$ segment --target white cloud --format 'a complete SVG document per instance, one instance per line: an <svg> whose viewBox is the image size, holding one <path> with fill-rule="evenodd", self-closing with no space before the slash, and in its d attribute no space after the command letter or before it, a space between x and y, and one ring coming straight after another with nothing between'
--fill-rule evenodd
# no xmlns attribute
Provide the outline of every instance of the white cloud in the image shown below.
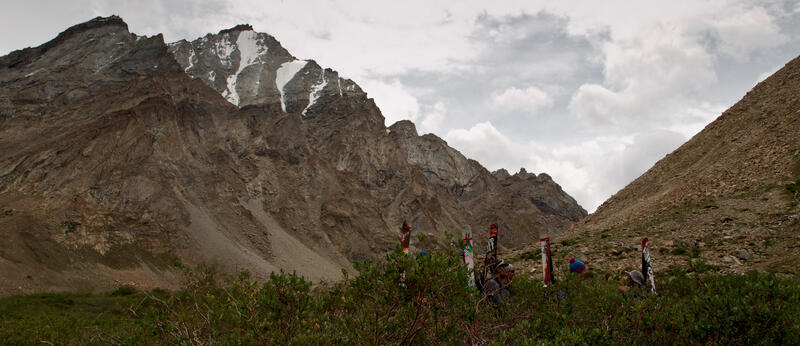
<svg viewBox="0 0 800 346"><path fill-rule="evenodd" d="M332 67L347 77L357 81L369 75L386 75L403 73L415 69L444 71L458 67L452 63L453 57L467 57L475 53L471 43L461 38L471 30L473 17L467 14L472 8L419 0L396 2L347 1L339 2L328 1L306 2L292 1L234 0L229 2L227 12L240 21L252 23L256 29L269 32L277 37L288 50L302 58L314 58L322 65ZM330 39L313 38L313 32L325 32Z"/></svg>
<svg viewBox="0 0 800 346"><path fill-rule="evenodd" d="M592 125L615 125L617 122L616 115L629 107L625 104L626 100L618 93L612 91L601 85L595 84L585 84L580 86L572 98L568 107L571 112L577 115L578 119L588 122Z"/></svg>
<svg viewBox="0 0 800 346"><path fill-rule="evenodd" d="M614 36L601 47L605 57L603 84L588 83L578 87L569 104L569 110L580 119L588 121L592 124L614 126L614 131L622 132L643 130L650 126L682 121L675 116L681 114L683 109L693 106L695 102L694 95L717 81L713 56L694 35L681 25L658 23L642 29L642 35L628 38L618 38Z"/></svg>
<svg viewBox="0 0 800 346"><path fill-rule="evenodd" d="M440 101L435 103L433 107L428 107L427 112L423 113L421 117L420 128L420 133L432 133L439 132L442 124L445 119L447 111L443 102Z"/></svg>
<svg viewBox="0 0 800 346"><path fill-rule="evenodd" d="M515 87L508 88L501 94L494 96L492 101L495 106L509 110L515 110L524 112L530 114L534 114L541 109L552 107L554 102L552 97L537 87L532 86L525 89L519 89Z"/></svg>
<svg viewBox="0 0 800 346"><path fill-rule="evenodd" d="M379 80L363 79L359 83L363 90L367 92L369 97L373 98L380 109L386 120L386 125L389 126L395 122L401 120L411 120L416 122L420 116L419 104L416 97L414 97L410 91L396 80L388 83Z"/></svg>
<svg viewBox="0 0 800 346"><path fill-rule="evenodd" d="M490 170L494 170L506 167L512 167L508 165L513 162L523 162L524 152L520 146L512 144L512 142L495 128L489 120L475 125L468 129L457 129L449 131L445 137L449 145L462 152L466 157L477 160L485 167Z"/></svg>
<svg viewBox="0 0 800 346"><path fill-rule="evenodd" d="M576 199L581 206L592 212L607 198L621 189L652 166L655 162L679 147L687 139L682 134L668 130L659 129L622 136L600 136L572 143L564 143L554 144L535 141L512 141L489 122L482 122L468 129L451 130L445 138L450 145L459 150L466 156L477 160L482 163L490 170L522 167L531 172L549 174L565 191Z"/></svg>
<svg viewBox="0 0 800 346"><path fill-rule="evenodd" d="M781 33L779 28L763 7L745 7L741 5L725 8L715 13L711 20L710 27L720 40L719 50L723 53L740 60L748 60L755 51L776 46L787 41L787 37Z"/></svg>

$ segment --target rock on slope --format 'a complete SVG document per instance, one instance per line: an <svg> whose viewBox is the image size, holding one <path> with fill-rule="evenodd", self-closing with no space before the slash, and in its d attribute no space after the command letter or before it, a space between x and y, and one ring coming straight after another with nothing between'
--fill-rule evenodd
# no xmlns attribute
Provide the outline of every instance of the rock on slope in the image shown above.
<svg viewBox="0 0 800 346"><path fill-rule="evenodd" d="M662 269L674 263L687 265L687 257L704 257L716 270L740 272L754 268L797 273L800 265L800 226L797 222L800 182L800 58L796 58L776 73L756 86L742 99L689 141L654 165L651 169L610 198L594 214L574 225L570 234L575 240L571 250L601 265L607 264L613 267L632 266L639 260L634 254L640 237L649 235L656 260L661 262Z"/></svg>
<svg viewBox="0 0 800 346"><path fill-rule="evenodd" d="M313 280L336 280L352 263L390 251L397 242L397 226L406 218L418 232L431 235L415 246L428 249L445 246L444 231L456 232L460 224L484 225L494 221L504 227L506 240L528 241L546 228L558 233L586 213L546 175L519 174L499 180L431 135L397 139L386 127L378 108L356 84L311 61L298 61L268 35L253 32L248 26L240 26L193 41L165 45L161 36L140 37L130 33L121 18L109 16L74 26L42 46L16 51L0 59L0 160L0 227L4 240L0 245L0 294L43 290L106 289L125 283L146 287L175 287L181 278L172 265L177 260L190 265L215 262L226 272L249 269L258 279L276 270L295 270ZM428 141L437 154L418 161L419 147ZM447 159L459 162L444 168L438 161ZM441 179L428 175L435 170Z"/></svg>

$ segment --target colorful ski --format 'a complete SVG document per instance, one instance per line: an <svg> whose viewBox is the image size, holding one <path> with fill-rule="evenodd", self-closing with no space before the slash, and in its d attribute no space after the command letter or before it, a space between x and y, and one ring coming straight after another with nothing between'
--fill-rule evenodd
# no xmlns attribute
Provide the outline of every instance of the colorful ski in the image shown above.
<svg viewBox="0 0 800 346"><path fill-rule="evenodd" d="M648 239L646 236L642 241L642 273L645 279L645 282L647 282L649 278L651 292L655 295L657 295L654 280L654 276L652 264L650 254L649 255Z"/></svg>
<svg viewBox="0 0 800 346"><path fill-rule="evenodd" d="M411 227L404 221L400 231L401 231L401 241L402 251L406 254L410 253L409 252L410 242L411 231Z"/></svg>
<svg viewBox="0 0 800 346"><path fill-rule="evenodd" d="M475 286L474 267L474 257L472 241L472 233L471 228L468 224L462 227L462 244L464 253L463 254L464 261L468 268L469 284L470 288Z"/></svg>
<svg viewBox="0 0 800 346"><path fill-rule="evenodd" d="M495 259L497 256L498 229L496 224L492 224L490 227L490 234L488 242L487 251L484 263L485 265L489 263L491 259Z"/></svg>
<svg viewBox="0 0 800 346"><path fill-rule="evenodd" d="M544 287L555 282L555 280L551 255L550 248L550 237L540 238L541 246L542 261L543 277L543 281Z"/></svg>

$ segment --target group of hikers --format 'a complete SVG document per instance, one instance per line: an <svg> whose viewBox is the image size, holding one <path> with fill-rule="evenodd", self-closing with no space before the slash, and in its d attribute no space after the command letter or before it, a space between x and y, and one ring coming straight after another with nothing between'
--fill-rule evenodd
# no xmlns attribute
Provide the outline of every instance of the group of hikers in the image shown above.
<svg viewBox="0 0 800 346"><path fill-rule="evenodd" d="M470 272L469 285L475 286L495 303L502 305L504 298L511 294L509 289L515 274L514 266L499 259L497 255L497 243L498 227L495 223L489 226L489 238L486 253L481 271L474 270L474 265L471 228L465 225L462 229L462 257ZM618 290L624 294L631 291L644 292L648 289L652 294L656 294L653 272L648 247L648 238L642 238L642 271L634 270L624 272L626 276ZM552 260L550 253L550 237L541 238L541 247L544 287L555 282ZM588 267L585 263L574 257L569 257L569 273L582 276L587 273ZM402 250L407 254L409 250L411 228L405 220L400 228Z"/></svg>

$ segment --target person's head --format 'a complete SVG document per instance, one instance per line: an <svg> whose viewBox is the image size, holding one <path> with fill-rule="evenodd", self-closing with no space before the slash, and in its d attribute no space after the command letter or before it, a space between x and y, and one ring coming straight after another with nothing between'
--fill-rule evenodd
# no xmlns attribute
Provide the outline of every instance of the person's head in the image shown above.
<svg viewBox="0 0 800 346"><path fill-rule="evenodd" d="M575 258L574 257L570 257L569 262L569 263L573 263L575 262Z"/></svg>
<svg viewBox="0 0 800 346"><path fill-rule="evenodd" d="M632 286L635 284L640 285L644 285L644 277L642 273L636 270L633 270L625 273L629 274L627 275L627 279L626 281L628 286Z"/></svg>
<svg viewBox="0 0 800 346"><path fill-rule="evenodd" d="M496 224L494 224L494 223L490 225L490 229L496 229L498 228Z"/></svg>
<svg viewBox="0 0 800 346"><path fill-rule="evenodd" d="M402 227L403 230L411 231L412 228L408 225L406 221L404 221Z"/></svg>

